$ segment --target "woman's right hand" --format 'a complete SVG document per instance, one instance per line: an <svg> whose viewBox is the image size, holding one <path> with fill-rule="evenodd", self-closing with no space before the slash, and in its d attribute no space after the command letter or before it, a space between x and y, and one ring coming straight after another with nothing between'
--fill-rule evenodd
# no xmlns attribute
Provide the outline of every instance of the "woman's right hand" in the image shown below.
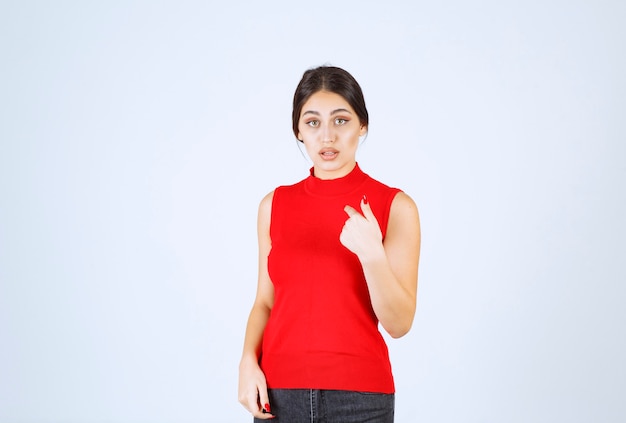
<svg viewBox="0 0 626 423"><path fill-rule="evenodd" d="M239 378L238 397L239 401L255 418L262 419L271 419L276 417L270 411L270 406L265 375L256 361L250 360L242 359L239 370Z"/></svg>

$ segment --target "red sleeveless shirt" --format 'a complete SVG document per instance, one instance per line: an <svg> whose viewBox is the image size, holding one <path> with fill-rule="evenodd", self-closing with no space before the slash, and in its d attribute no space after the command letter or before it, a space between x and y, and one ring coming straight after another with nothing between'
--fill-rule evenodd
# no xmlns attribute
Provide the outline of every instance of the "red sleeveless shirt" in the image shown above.
<svg viewBox="0 0 626 423"><path fill-rule="evenodd" d="M385 236L391 202L399 190L385 185L364 174L357 164L353 171L344 177L331 180L322 180L312 175L295 185L277 187L273 197L270 231L272 245L268 260L268 269L275 291L275 301L264 333L260 363L266 377L269 388L292 388L346 390L385 393L393 393L395 389L386 344L378 329L378 321L372 308L366 281L358 257L340 243L339 238L343 225L348 217L344 210L346 204L360 211L360 202L365 194Z"/></svg>

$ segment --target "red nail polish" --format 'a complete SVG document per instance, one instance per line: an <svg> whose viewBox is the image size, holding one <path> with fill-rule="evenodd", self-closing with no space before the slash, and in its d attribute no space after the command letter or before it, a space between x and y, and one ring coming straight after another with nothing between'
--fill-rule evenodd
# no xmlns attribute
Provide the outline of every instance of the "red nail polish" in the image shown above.
<svg viewBox="0 0 626 423"><path fill-rule="evenodd" d="M364 204L368 204L368 201L366 195L363 195L363 200Z"/></svg>
<svg viewBox="0 0 626 423"><path fill-rule="evenodd" d="M264 407L265 411L269 413L270 413L270 407L269 403L266 403Z"/></svg>

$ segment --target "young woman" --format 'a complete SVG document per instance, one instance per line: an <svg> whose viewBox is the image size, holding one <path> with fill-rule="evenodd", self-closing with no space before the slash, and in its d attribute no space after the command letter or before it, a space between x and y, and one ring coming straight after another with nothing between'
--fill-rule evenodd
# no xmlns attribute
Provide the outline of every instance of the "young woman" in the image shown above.
<svg viewBox="0 0 626 423"><path fill-rule="evenodd" d="M409 332L415 314L420 237L418 210L410 197L398 189L389 187L373 179L361 170L355 158L360 139L367 134L369 119L360 85L347 71L336 67L322 66L305 72L295 92L293 103L293 131L313 162L309 177L294 185L278 187L261 201L258 217L259 261L257 295L248 320L239 377L239 401L254 417L255 422L267 419L289 423L333 421L342 422L392 422L394 413L394 384L386 344L378 329L378 323L395 339Z"/></svg>

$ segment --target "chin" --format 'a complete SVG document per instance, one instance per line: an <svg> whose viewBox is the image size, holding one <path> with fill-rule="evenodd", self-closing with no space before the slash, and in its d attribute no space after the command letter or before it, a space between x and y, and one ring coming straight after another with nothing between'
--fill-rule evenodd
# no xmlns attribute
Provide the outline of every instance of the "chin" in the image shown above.
<svg viewBox="0 0 626 423"><path fill-rule="evenodd" d="M345 166L347 164L334 161L322 161L318 163L315 165L321 169L328 171L338 170Z"/></svg>

